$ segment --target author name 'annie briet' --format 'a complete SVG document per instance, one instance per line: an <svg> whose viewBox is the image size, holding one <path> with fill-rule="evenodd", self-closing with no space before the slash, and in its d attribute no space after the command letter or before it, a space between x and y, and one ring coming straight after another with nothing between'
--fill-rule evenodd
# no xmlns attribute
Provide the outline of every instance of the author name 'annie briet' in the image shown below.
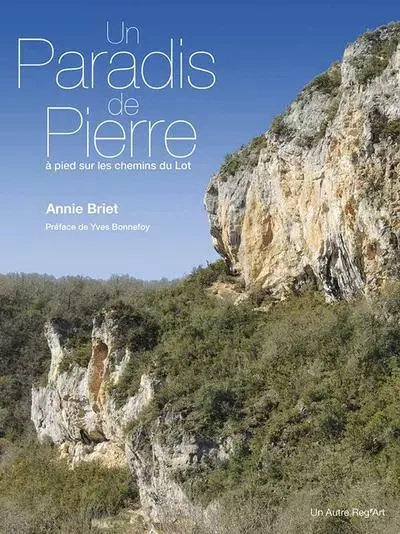
<svg viewBox="0 0 400 534"><path fill-rule="evenodd" d="M85 214L92 215L116 215L120 213L120 209L119 204L115 203L108 204L103 202L101 203L89 202L85 204L78 204L74 202L69 204L56 204L51 202L47 205L45 213L51 215L81 215Z"/></svg>

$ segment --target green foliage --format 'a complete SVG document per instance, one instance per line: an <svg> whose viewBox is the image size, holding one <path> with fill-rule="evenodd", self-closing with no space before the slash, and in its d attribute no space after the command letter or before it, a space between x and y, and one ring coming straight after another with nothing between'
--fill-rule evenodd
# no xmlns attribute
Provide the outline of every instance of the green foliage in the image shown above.
<svg viewBox="0 0 400 534"><path fill-rule="evenodd" d="M225 157L225 161L220 170L221 181L226 182L230 176L234 176L239 169L253 169L258 163L259 157L261 150L267 146L267 141L265 135L263 134L256 137L247 145L241 147L238 151L233 154L229 154Z"/></svg>
<svg viewBox="0 0 400 534"><path fill-rule="evenodd" d="M337 440L342 437L346 424L346 416L347 412L345 408L341 406L334 398L333 402L327 402L324 412L320 414L316 419L318 429L322 437L327 440Z"/></svg>
<svg viewBox="0 0 400 534"><path fill-rule="evenodd" d="M397 23L390 26L382 28L374 32L367 33L362 37L368 48L368 52L364 55L356 57L354 61L354 66L356 70L356 76L359 84L364 85L371 81L375 77L380 76L387 67L391 58L396 50L400 40L399 29L400 27ZM387 30L387 34L383 35L383 30Z"/></svg>
<svg viewBox="0 0 400 534"><path fill-rule="evenodd" d="M139 353L150 350L157 344L159 329L157 324L149 313L145 313L137 306L125 303L120 301L112 306L111 315L115 320L117 329L115 335L120 346L129 348L134 353Z"/></svg>
<svg viewBox="0 0 400 534"><path fill-rule="evenodd" d="M227 181L228 177L234 175L238 169L240 165L240 158L235 154L227 154L225 157L224 163L221 169L221 173L222 181Z"/></svg>
<svg viewBox="0 0 400 534"><path fill-rule="evenodd" d="M128 469L116 468L106 468L94 463L83 463L71 469L65 460L57 459L57 454L50 448L32 443L21 448L7 446L13 458L12 462L6 463L0 470L0 521L2 532L18 532L18 534L59 533L83 533L96 532L90 523L95 519L116 514L121 508L137 500L138 494Z"/></svg>
<svg viewBox="0 0 400 534"><path fill-rule="evenodd" d="M393 141L398 141L400 136L400 119L395 119L389 120L378 108L374 108L371 112L369 118L371 127L372 139L372 143L378 143L382 141L386 141L389 139Z"/></svg>
<svg viewBox="0 0 400 534"><path fill-rule="evenodd" d="M267 139L265 135L256 136L248 145L242 147L235 153L226 155L225 160L220 170L220 178L222 182L226 182L241 169L253 169L258 163L261 150L267 146ZM323 92L332 95L332 98L336 96L341 83L341 68L339 63L335 63L328 71L316 77L306 88L306 90L314 90ZM295 131L287 122L287 114L283 113L273 119L268 132L272 134L279 140L287 140L293 138ZM338 106L338 100L335 98L327 113L326 122L322 125L321 130L311 137L307 139L303 139L304 144L312 146L318 139L322 138L329 122L331 122L336 114Z"/></svg>
<svg viewBox="0 0 400 534"><path fill-rule="evenodd" d="M216 298L206 289L215 282L236 283L227 273L223 262L197 269L189 277L172 285L139 291L116 305L116 299L109 299L108 307L113 310L121 343L130 346L133 356L112 393L119 402L136 393L142 373L150 375L158 381L154 399L137 422L127 430L150 452L150 439L155 433L160 441L173 445L187 432L207 446L233 439L233 454L223 462L202 461L175 474L191 497L205 504L216 498L232 513L220 518L229 534L242 532L315 533L356 532L366 534L369 527L378 532L379 524L352 518L344 522L339 518L325 518L317 523L309 517L309 508L345 508L349 505L386 508L397 500L400 492L400 413L397 406L400 393L400 292L393 286L388 294L374 299L326 304L320 294L306 291L300 296L274 304L266 294L259 295L256 306L269 305L269 312L254 311L254 299L237 307ZM56 523L73 508L87 521L82 505L91 517L117 511L126 496L125 483L103 494L103 489L113 483L107 479L97 480L95 496L82 481L81 487L73 477L38 456L30 464L40 464L50 481L33 483L49 502L58 501L63 511L56 511ZM21 385L10 367L11 359L0 380L0 405L8 408L21 393ZM15 483L0 472L0 496L5 490L6 502L16 503L21 510L32 496L19 498ZM32 306L31 296L17 312L11 305L12 316L22 324ZM38 480L33 466L14 471L15 480ZM31 353L20 338L21 366ZM36 337L46 314L35 318ZM82 333L90 319L82 312ZM34 509L40 511L43 505L34 500ZM10 416L0 411L0 422ZM85 532L85 523L78 523L80 532ZM85 472L85 480L96 475ZM66 485L72 494L64 494ZM192 532L185 526L181 532Z"/></svg>
<svg viewBox="0 0 400 534"><path fill-rule="evenodd" d="M227 273L227 268L224 261L220 260L204 268L196 268L190 276L183 281L166 290L157 293L157 299L154 301L154 294L149 293L136 300L135 306L112 307L118 324L122 323L127 325L122 338L133 352L133 356L130 360L120 381L113 388L113 395L120 406L129 396L136 394L140 382L140 378L143 372L156 370L162 379L164 371L157 359L162 346L161 340L171 334L170 329L175 324L183 324L191 308L199 314L201 309L196 309L197 304L207 306L213 301L207 296L204 290L217 281L233 282L234 278ZM136 342L138 336L142 337L140 343ZM161 353L160 360L165 357Z"/></svg>
<svg viewBox="0 0 400 534"><path fill-rule="evenodd" d="M340 64L336 62L332 65L330 69L323 73L315 77L313 81L306 87L306 90L313 90L322 92L333 96L337 94L338 88L340 87L342 79L341 78L341 68Z"/></svg>
<svg viewBox="0 0 400 534"><path fill-rule="evenodd" d="M317 144L321 140L324 138L327 128L329 123L327 119L321 122L320 128L313 133L309 135L303 134L300 135L297 142L298 142L299 146L311 148Z"/></svg>
<svg viewBox="0 0 400 534"><path fill-rule="evenodd" d="M339 108L339 97L334 97L331 102L326 112L326 120L328 124L332 122L336 116Z"/></svg>
<svg viewBox="0 0 400 534"><path fill-rule="evenodd" d="M63 359L60 364L60 372L68 371L72 366L76 365L83 368L87 368L91 355L91 351L92 347L90 333L89 331L80 331L67 340L65 347L69 353L68 357Z"/></svg>
<svg viewBox="0 0 400 534"><path fill-rule="evenodd" d="M194 269L189 277L184 280L182 287L188 288L192 288L196 290L203 290L209 287L214 283L218 281L231 282L236 279L229 275L228 267L223 260L219 260L211 264L208 264L206 268L200 267Z"/></svg>
<svg viewBox="0 0 400 534"><path fill-rule="evenodd" d="M201 422L199 420L200 428L211 429L217 429L222 425L240 409L241 405L237 392L228 385L224 387L222 384L215 385L213 384L203 384L195 395L194 404L194 410L199 410L202 414Z"/></svg>
<svg viewBox="0 0 400 534"><path fill-rule="evenodd" d="M387 116L382 113L379 108L376 107L370 112L369 119L371 131L371 139L373 144L384 142L384 143L393 142L398 143L400 140L400 119L395 119L389 120ZM374 201L382 201L382 193L384 190L386 179L385 173L368 173L365 178L365 197ZM393 179L397 179L397 175L395 171L393 171L390 177Z"/></svg>
<svg viewBox="0 0 400 534"><path fill-rule="evenodd" d="M291 128L287 124L285 120L287 114L280 114L273 119L271 123L269 131L279 138L290 138L293 132Z"/></svg>
<svg viewBox="0 0 400 534"><path fill-rule="evenodd" d="M370 306L365 301L341 302L328 305L316 294L310 293L276 305L266 314L253 312L248 306L235 307L210 298L190 279L166 292L155 308L161 330L159 342L146 356L139 372L149 372L160 379L162 386L157 393L146 427L159 418L156 428L162 440L185 431L195 434L197 438L214 442L234 435L238 441L235 452L228 461L218 466L205 464L176 474L190 496L205 504L217 496L223 500L236 496L244 501L251 495L256 503L268 502L269 511L274 510L275 520L268 518L268 529L283 512L286 502L305 488L316 490L314 501L319 507L336 506L339 500L343 506L353 498L350 489L353 483L367 495L370 488L372 474L378 471L381 489L374 502L383 503L385 499L395 499L399 491L397 459L400 454L400 416L395 405L400 391L397 378L400 371L400 328L398 322L388 320L378 310L387 308L389 301L384 298ZM334 532L339 520L334 518L320 523L326 532ZM163 421L166 413L175 415L173 429ZM390 297L391 309L395 311L399 297L393 292ZM354 532L360 522L354 519L344 527Z"/></svg>
<svg viewBox="0 0 400 534"><path fill-rule="evenodd" d="M393 140L398 140L400 136L400 119L395 119L393 120L389 120L384 127L382 131L382 135L387 138L389 138Z"/></svg>

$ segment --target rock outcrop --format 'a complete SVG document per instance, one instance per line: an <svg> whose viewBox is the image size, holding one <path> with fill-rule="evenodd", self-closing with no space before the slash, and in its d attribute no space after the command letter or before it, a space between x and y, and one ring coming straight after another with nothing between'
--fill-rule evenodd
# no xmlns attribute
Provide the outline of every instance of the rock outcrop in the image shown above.
<svg viewBox="0 0 400 534"><path fill-rule="evenodd" d="M32 403L31 416L40 441L49 440L58 446L61 454L69 459L72 465L84 461L97 461L108 467L129 466L139 489L143 516L154 534L159 524L173 525L177 520L193 529L195 524L210 524L214 505L204 509L192 502L179 482L189 470L221 463L229 457L233 448L233 440L229 439L218 442L202 440L180 428L180 414L174 415L165 410L162 416L154 418L150 426L145 426L140 417L149 405L159 385L159 380L142 373L136 394L122 401L116 399L113 387L119 384L128 363L136 356L126 342L136 325L124 325L125 329L120 327L118 314L112 312L102 314L94 320L90 345L80 342L81 348L75 342L78 333L66 321L54 320L46 324L45 333L51 353L51 363L46 386L32 387ZM77 362L76 353L83 349L91 352L87 366Z"/></svg>
<svg viewBox="0 0 400 534"><path fill-rule="evenodd" d="M247 288L260 289L279 298L307 282L321 288L330 299L345 298L378 289L389 280L400 277L400 63L400 24L393 24L364 35L346 49L342 63L334 65L308 85L284 114L275 119L267 132L227 158L221 169L211 180L205 198L214 246L228 264L232 272L242 276Z"/></svg>
<svg viewBox="0 0 400 534"><path fill-rule="evenodd" d="M131 356L129 349L119 343L115 320L109 315L104 315L94 321L91 344L85 348L92 353L87 368L77 365L73 359L74 349L67 343L74 337L74 331L65 321L53 320L46 325L45 333L51 353L51 363L46 387L33 387L31 416L40 440L48 439L60 446L63 453L68 455L72 463L79 461L97 459L109 465L118 465L125 464L125 429L136 419L152 398L154 389L154 382L146 375L142 375L139 389L136 395L128 399L122 406L118 406L111 393L112 386L117 384Z"/></svg>

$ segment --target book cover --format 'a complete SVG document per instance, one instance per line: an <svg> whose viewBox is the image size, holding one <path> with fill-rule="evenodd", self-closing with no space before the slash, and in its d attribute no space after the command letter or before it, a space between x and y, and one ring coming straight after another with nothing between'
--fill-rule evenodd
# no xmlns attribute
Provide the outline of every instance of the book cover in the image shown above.
<svg viewBox="0 0 400 534"><path fill-rule="evenodd" d="M393 533L399 531L400 262L400 22L394 2L362 2L265 4L255 0L244 5L209 2L72 2L56 4L20 2L6 5L2 35L0 273L0 534L39 534L298 534Z"/></svg>

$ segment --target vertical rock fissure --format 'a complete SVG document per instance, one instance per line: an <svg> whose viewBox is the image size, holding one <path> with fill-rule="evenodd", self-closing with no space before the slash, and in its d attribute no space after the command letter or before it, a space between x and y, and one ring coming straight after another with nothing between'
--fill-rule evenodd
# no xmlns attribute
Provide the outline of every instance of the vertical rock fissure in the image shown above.
<svg viewBox="0 0 400 534"><path fill-rule="evenodd" d="M91 371L89 375L89 384L88 384L91 401L95 411L99 411L99 399L102 383L104 379L105 367L104 363L108 355L108 348L106 344L101 341L97 341L94 345L91 366Z"/></svg>

